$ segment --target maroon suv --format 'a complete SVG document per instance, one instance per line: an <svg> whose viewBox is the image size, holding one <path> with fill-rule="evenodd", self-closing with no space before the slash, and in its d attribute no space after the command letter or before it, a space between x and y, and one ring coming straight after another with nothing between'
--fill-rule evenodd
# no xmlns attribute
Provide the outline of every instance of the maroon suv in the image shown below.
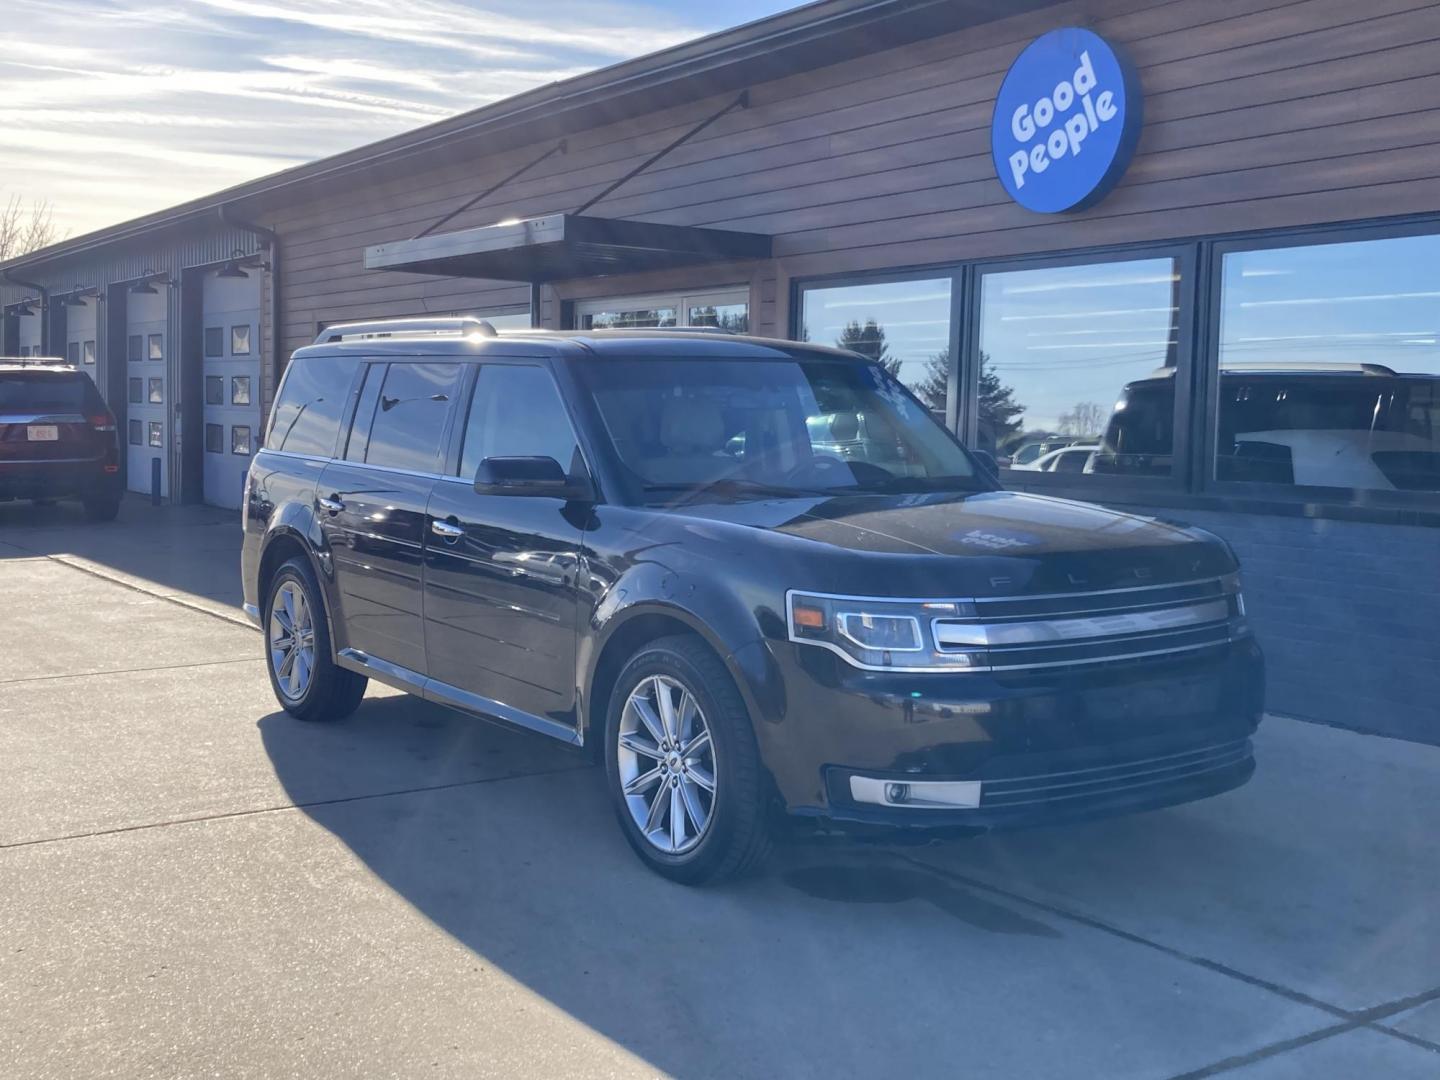
<svg viewBox="0 0 1440 1080"><path fill-rule="evenodd" d="M0 360L0 502L14 499L53 500L63 498L79 498L90 520L111 520L117 515L122 492L115 418L87 374L58 360Z"/></svg>

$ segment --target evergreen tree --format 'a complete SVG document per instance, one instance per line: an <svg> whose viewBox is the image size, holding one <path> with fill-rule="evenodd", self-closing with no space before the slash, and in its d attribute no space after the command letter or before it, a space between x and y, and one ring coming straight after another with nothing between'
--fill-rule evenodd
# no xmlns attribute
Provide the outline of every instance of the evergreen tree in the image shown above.
<svg viewBox="0 0 1440 1080"><path fill-rule="evenodd" d="M863 325L857 320L851 320L845 327L836 343L837 347L853 351L870 358L878 363L892 376L898 377L902 361L889 353L884 330L874 318L868 318Z"/></svg>

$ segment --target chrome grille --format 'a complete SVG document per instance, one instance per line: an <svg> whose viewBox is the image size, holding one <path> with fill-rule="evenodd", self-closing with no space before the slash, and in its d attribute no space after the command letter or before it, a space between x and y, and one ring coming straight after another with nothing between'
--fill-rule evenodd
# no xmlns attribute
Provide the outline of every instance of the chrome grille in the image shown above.
<svg viewBox="0 0 1440 1080"><path fill-rule="evenodd" d="M930 628L937 652L952 655L968 654L974 661L974 670L1007 671L1104 663L1187 652L1227 645L1232 638L1232 621L1240 615L1236 595L1222 578L1202 581L1098 592L972 600L974 616L934 618Z"/></svg>

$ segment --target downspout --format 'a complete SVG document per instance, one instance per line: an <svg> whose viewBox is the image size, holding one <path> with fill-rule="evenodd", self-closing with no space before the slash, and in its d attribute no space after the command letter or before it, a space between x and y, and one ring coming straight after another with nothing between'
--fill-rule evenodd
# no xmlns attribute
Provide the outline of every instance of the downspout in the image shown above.
<svg viewBox="0 0 1440 1080"><path fill-rule="evenodd" d="M40 349L41 355L48 356L50 352L49 347L49 290L44 286L37 283L22 280L14 276L12 271L6 269L3 275L6 281L29 290L35 290L38 294L41 302Z"/></svg>
<svg viewBox="0 0 1440 1080"><path fill-rule="evenodd" d="M283 369L283 358L280 275L281 271L281 244L277 233L270 229L231 217L228 204L221 204L218 209L221 222L227 226L256 235L267 243L270 269L269 292L269 303L272 328L271 345L272 387L277 385Z"/></svg>

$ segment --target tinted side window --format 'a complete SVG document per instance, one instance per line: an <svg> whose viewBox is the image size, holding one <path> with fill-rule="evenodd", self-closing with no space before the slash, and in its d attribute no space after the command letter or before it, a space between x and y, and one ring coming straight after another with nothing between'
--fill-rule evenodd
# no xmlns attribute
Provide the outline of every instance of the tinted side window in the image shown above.
<svg viewBox="0 0 1440 1080"><path fill-rule="evenodd" d="M389 365L376 404L365 453L367 463L424 472L437 471L446 418L458 388L463 368L460 364L396 362Z"/></svg>
<svg viewBox="0 0 1440 1080"><path fill-rule="evenodd" d="M489 457L544 456L553 458L566 470L572 470L577 449L577 440L558 390L549 372L543 368L532 366L485 365L479 373L469 413L463 447L460 476L472 480L482 460Z"/></svg>
<svg viewBox="0 0 1440 1080"><path fill-rule="evenodd" d="M293 360L288 368L274 407L268 445L273 449L327 457L333 454L339 422L359 360L351 357L316 357Z"/></svg>

